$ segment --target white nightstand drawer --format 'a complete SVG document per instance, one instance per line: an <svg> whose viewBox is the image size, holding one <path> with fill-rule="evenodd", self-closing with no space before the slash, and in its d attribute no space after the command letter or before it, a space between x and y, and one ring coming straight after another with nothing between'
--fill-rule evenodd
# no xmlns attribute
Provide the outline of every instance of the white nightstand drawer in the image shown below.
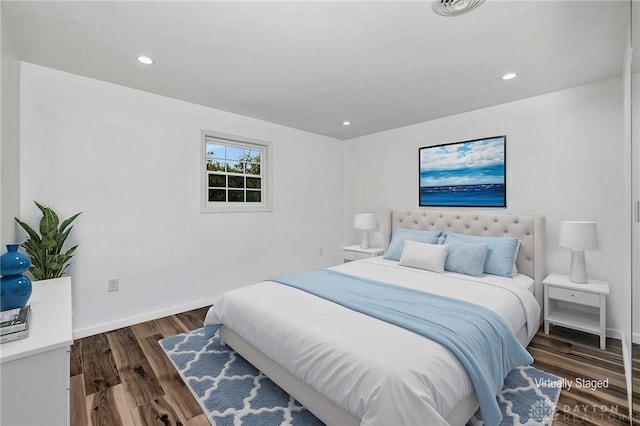
<svg viewBox="0 0 640 426"><path fill-rule="evenodd" d="M593 293L576 290L561 288L550 286L548 289L548 298L556 300L561 300L579 304L589 306L600 307L600 295Z"/></svg>
<svg viewBox="0 0 640 426"><path fill-rule="evenodd" d="M362 248L357 245L342 247L342 253L343 261L346 262L370 258L383 255L385 249L381 248Z"/></svg>
<svg viewBox="0 0 640 426"><path fill-rule="evenodd" d="M372 254L368 253L358 252L348 250L344 250L343 253L343 259L346 261L353 261L373 257Z"/></svg>

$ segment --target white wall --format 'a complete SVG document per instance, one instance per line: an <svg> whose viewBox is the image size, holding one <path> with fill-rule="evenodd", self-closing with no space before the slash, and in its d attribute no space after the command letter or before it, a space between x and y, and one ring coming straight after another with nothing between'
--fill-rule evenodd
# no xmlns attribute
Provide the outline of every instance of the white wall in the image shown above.
<svg viewBox="0 0 640 426"><path fill-rule="evenodd" d="M64 218L82 210L73 232L73 243L80 243L72 268L74 305L74 328L79 336L138 321L146 315L181 311L186 307L203 306L225 290L259 281L273 275L339 263L342 238L342 141L30 64L22 62L21 107L21 176L22 218L35 223L40 216L32 200L48 204ZM200 129L206 129L273 142L273 213L200 213ZM120 292L107 293L107 279L120 279Z"/></svg>
<svg viewBox="0 0 640 426"><path fill-rule="evenodd" d="M1 37L0 98L0 168L1 172L0 179L0 241L1 247L0 252L5 252L4 245L15 242L15 224L13 218L19 215L20 210L19 165L19 145L20 141L19 126L19 86L20 82L19 69L19 64L14 55L10 41L6 33L7 25L2 25ZM4 24L4 16L0 16L0 23ZM0 15L3 6L0 2Z"/></svg>
<svg viewBox="0 0 640 426"><path fill-rule="evenodd" d="M76 328L80 335L136 320L136 316L181 309L206 303L226 289L254 282L273 274L338 263L340 244L357 242L360 238L351 228L352 214L392 207L416 207L418 190L418 147L499 134L507 134L508 213L546 215L549 241L547 265L550 272L568 273L569 253L556 245L560 220L597 220L600 240L599 249L586 253L590 278L608 280L613 287L609 302L609 328L622 329L624 323L618 307L628 306L624 297L625 278L618 254L629 247L629 236L624 234L625 209L622 104L622 83L619 78L354 139L343 142L289 128L29 64L22 64L21 169L22 217L34 223L39 217L32 200L48 203L65 217L82 210L72 239L81 245L71 270L74 280L74 311ZM202 128L274 142L274 213L199 214L199 133ZM120 292L106 293L106 280L120 278Z"/></svg>
<svg viewBox="0 0 640 426"><path fill-rule="evenodd" d="M548 244L547 266L549 272L568 273L570 253L557 245L559 225L561 220L595 220L598 225L599 248L586 253L589 277L609 281L611 285L607 327L619 330L626 328L624 310L628 310L627 290L629 285L624 272L630 268L628 258L619 255L628 252L631 238L626 231L629 218L626 201L623 118L622 79L615 79L435 120L346 141L345 156L345 235L350 243L358 240L351 227L352 214L358 212L372 212L391 207L416 208L418 204L418 147L503 134L507 134L507 209L495 210L518 214L546 215Z"/></svg>

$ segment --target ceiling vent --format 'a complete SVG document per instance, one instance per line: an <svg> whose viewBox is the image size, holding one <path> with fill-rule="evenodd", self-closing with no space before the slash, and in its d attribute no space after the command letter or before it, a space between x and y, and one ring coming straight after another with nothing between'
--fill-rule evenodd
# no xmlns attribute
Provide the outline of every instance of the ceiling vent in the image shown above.
<svg viewBox="0 0 640 426"><path fill-rule="evenodd" d="M432 2L432 8L434 12L442 16L454 16L461 15L465 13L469 12L475 9L482 4L486 0L436 0Z"/></svg>

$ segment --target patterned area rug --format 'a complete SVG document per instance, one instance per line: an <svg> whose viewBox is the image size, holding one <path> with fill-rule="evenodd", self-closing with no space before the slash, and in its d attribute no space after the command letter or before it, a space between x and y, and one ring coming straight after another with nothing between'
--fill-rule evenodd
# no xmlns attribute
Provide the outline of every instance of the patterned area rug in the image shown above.
<svg viewBox="0 0 640 426"><path fill-rule="evenodd" d="M217 335L207 339L202 328L194 331L160 340L160 344L195 397L212 424L219 426L243 425L248 426L292 425L307 426L322 426L322 422L275 384L227 346L221 345ZM504 387L497 398L503 414L503 425L550 425L561 389L558 385L560 378L532 367L516 368L507 376ZM483 425L481 414L479 410L467 425L478 426Z"/></svg>

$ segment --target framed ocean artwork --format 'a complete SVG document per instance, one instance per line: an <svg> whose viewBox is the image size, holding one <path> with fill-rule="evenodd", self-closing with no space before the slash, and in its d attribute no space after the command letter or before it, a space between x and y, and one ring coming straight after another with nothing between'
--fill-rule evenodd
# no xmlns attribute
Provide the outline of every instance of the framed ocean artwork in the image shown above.
<svg viewBox="0 0 640 426"><path fill-rule="evenodd" d="M506 135L425 147L419 148L419 206L491 207L506 207Z"/></svg>

